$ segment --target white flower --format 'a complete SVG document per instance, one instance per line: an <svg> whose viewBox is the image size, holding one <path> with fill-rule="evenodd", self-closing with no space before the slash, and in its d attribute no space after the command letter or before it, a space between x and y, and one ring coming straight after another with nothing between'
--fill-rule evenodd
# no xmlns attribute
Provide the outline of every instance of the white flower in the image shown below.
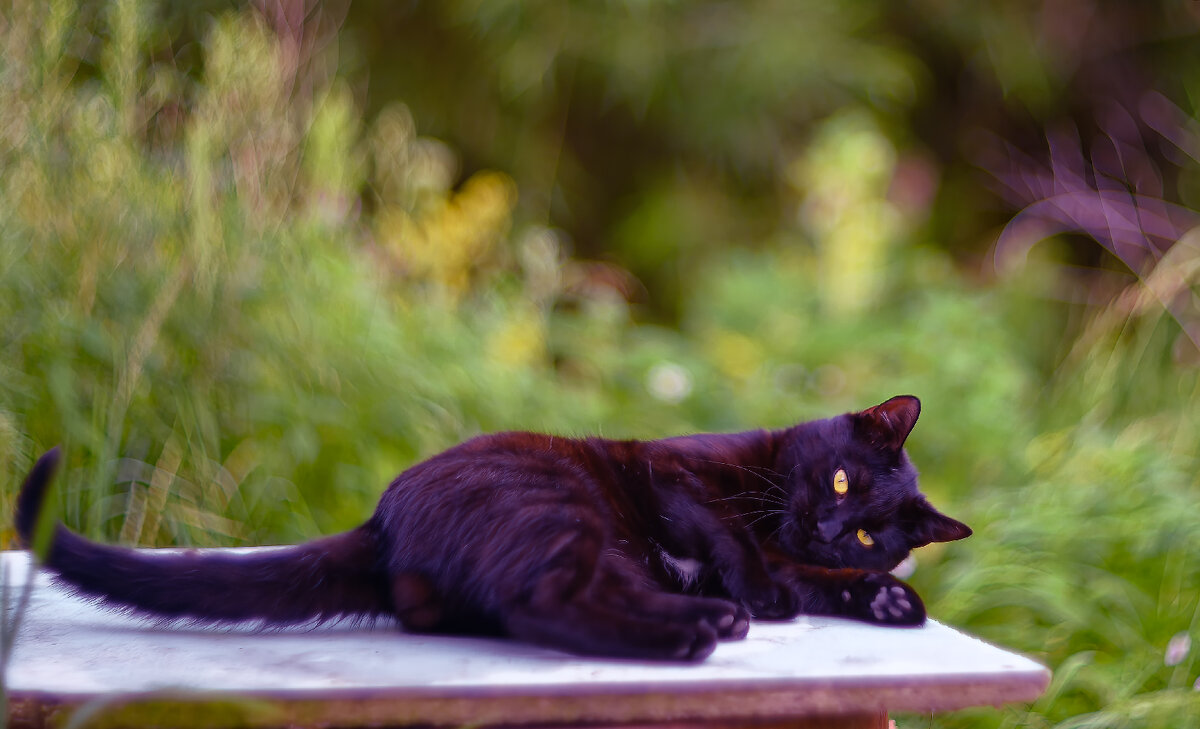
<svg viewBox="0 0 1200 729"><path fill-rule="evenodd" d="M1187 632L1180 632L1173 636L1168 643L1166 649L1163 660L1166 666L1175 666L1182 662L1190 652L1191 640Z"/></svg>
<svg viewBox="0 0 1200 729"><path fill-rule="evenodd" d="M662 362L652 367L647 376L646 385L647 389L653 397L668 403L675 404L685 399L692 392L692 378L688 371L678 364L670 362Z"/></svg>

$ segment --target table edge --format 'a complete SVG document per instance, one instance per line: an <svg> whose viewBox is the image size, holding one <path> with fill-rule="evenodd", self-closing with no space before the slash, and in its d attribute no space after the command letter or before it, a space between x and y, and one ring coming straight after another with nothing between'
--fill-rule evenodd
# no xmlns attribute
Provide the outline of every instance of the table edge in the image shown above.
<svg viewBox="0 0 1200 729"><path fill-rule="evenodd" d="M697 691L656 689L648 691L619 690L581 694L544 693L491 695L485 692L421 690L417 692L376 689L352 689L314 694L310 691L276 692L159 691L124 694L62 694L17 690L9 695L9 719L14 727L46 725L45 721L23 721L38 716L45 718L97 706L105 710L137 711L157 706L157 710L195 712L198 704L221 705L239 715L238 725L250 727L339 724L510 725L560 723L648 723L690 720L757 721L809 715L833 715L878 711L911 712L948 711L980 706L1034 701L1050 683L1050 670L1007 676L1003 683L967 679L951 680L828 681L814 682L801 690L771 686L705 695L705 701L696 701ZM218 723L230 721L227 713L214 717Z"/></svg>

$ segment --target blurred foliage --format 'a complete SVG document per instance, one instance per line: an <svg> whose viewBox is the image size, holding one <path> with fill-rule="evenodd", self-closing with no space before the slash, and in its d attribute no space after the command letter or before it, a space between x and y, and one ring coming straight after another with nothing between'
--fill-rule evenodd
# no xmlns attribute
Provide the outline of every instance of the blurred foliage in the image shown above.
<svg viewBox="0 0 1200 729"><path fill-rule="evenodd" d="M1200 480L1199 164L1194 3L977 3L651 2L262 3L253 10L210 1L183 6L55 1L6 5L0 15L0 481L7 516L20 479L41 450L62 441L69 457L58 488L62 518L90 536L136 545L291 542L359 524L396 471L475 433L509 428L650 438L685 432L780 426L915 393L925 408L909 447L931 499L977 529L971 541L922 549L913 580L939 618L1035 656L1056 670L1052 690L1032 706L937 716L935 726L1175 727L1198 723L1200 663L1185 646L1200 628L1200 525L1195 506Z"/></svg>

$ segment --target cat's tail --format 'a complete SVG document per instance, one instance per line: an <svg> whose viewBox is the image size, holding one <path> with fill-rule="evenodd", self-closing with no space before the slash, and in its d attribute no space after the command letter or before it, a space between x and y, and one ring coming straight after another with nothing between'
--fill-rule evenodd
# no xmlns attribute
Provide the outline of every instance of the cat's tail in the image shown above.
<svg viewBox="0 0 1200 729"><path fill-rule="evenodd" d="M391 612L387 581L379 567L380 557L376 539L368 525L337 535L294 546L253 550L245 553L203 550L151 552L104 545L90 541L55 523L42 566L56 574L57 580L80 594L112 607L161 617L209 623L256 621L269 625L297 624L346 616L370 617ZM28 476L17 499L15 522L17 534L25 545L31 544L48 488L61 456L57 448L40 457Z"/></svg>

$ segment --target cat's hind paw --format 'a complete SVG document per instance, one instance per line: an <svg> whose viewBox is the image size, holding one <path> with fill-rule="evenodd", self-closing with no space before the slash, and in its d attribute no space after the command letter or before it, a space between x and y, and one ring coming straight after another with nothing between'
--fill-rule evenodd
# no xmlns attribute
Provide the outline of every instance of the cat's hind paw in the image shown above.
<svg viewBox="0 0 1200 729"><path fill-rule="evenodd" d="M692 620L697 620L712 629L719 640L739 640L745 638L749 628L750 614L741 606L728 600L709 598L690 598L685 612Z"/></svg>
<svg viewBox="0 0 1200 729"><path fill-rule="evenodd" d="M718 638L724 640L739 640L745 638L748 632L750 616L748 612L740 606L731 604L732 612L722 614L714 617L710 624L715 628Z"/></svg>
<svg viewBox="0 0 1200 729"><path fill-rule="evenodd" d="M689 627L673 626L664 630L661 637L661 645L654 648L650 657L689 662L699 662L709 656L717 646L718 636L715 630L706 623L701 622Z"/></svg>

